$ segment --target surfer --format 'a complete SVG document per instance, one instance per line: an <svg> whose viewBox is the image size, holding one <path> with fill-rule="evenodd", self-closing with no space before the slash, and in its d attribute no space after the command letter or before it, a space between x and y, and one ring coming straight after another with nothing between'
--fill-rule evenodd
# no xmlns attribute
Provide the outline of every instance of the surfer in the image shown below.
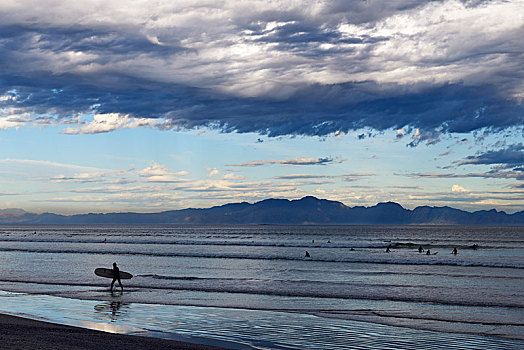
<svg viewBox="0 0 524 350"><path fill-rule="evenodd" d="M113 287L116 280L119 284L122 292L123 292L123 287L120 278L120 271L115 261L113 264L113 279L111 285L111 292L113 291Z"/></svg>
<svg viewBox="0 0 524 350"><path fill-rule="evenodd" d="M305 257L310 257L310 254L306 249L305 253Z"/></svg>
<svg viewBox="0 0 524 350"><path fill-rule="evenodd" d="M421 245L419 245L418 250L419 253L422 253L424 250Z"/></svg>
<svg viewBox="0 0 524 350"><path fill-rule="evenodd" d="M429 249L428 249L426 253L426 255L431 255L431 253Z"/></svg>
<svg viewBox="0 0 524 350"><path fill-rule="evenodd" d="M452 254L457 255L458 252L456 247L455 247L452 252Z"/></svg>
<svg viewBox="0 0 524 350"><path fill-rule="evenodd" d="M385 252L388 253L390 253L390 249L391 245L388 245Z"/></svg>

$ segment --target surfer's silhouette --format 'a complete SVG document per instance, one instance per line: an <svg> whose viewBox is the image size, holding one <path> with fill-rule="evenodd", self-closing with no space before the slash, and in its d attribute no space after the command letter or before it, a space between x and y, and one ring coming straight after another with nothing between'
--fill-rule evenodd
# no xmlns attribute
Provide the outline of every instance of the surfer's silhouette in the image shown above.
<svg viewBox="0 0 524 350"><path fill-rule="evenodd" d="M455 247L452 252L452 254L457 255L458 252L456 247Z"/></svg>
<svg viewBox="0 0 524 350"><path fill-rule="evenodd" d="M113 279L111 285L111 292L113 291L113 287L115 282L118 281L118 283L120 286L122 293L123 291L123 287L120 278L120 271L115 261L113 264Z"/></svg>

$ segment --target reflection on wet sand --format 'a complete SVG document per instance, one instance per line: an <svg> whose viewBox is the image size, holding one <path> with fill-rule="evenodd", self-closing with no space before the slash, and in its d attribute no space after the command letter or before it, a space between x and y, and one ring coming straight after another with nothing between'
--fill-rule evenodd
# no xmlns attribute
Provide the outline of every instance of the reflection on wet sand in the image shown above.
<svg viewBox="0 0 524 350"><path fill-rule="evenodd" d="M118 334L138 334L143 333L143 330L139 328L126 325L117 324L111 323L99 322L84 320L78 320L78 326L89 329L101 331Z"/></svg>
<svg viewBox="0 0 524 350"><path fill-rule="evenodd" d="M105 321L109 319L112 323L116 321L127 312L126 308L129 308L129 303L118 302L114 301L107 301L94 306L95 313L100 316L100 314Z"/></svg>

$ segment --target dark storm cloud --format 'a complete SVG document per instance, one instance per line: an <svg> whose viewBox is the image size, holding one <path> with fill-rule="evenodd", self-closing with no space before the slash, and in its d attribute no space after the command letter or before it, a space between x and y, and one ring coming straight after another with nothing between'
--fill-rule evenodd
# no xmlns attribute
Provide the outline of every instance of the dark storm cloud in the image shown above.
<svg viewBox="0 0 524 350"><path fill-rule="evenodd" d="M310 25L303 23L289 23L276 28L259 40L265 42L274 42L287 43L292 45L296 43L325 42L337 42L341 37L340 33L330 30L323 30L314 25ZM359 44L362 40L357 40ZM259 34L265 34L263 32Z"/></svg>
<svg viewBox="0 0 524 350"><path fill-rule="evenodd" d="M264 30L255 31L250 35L262 37L255 40L256 41L265 43L276 44L275 48L280 51L291 52L301 55L312 57L329 55L333 53L354 52L355 48L347 47L342 48L340 44L359 44L370 43L387 40L387 38L379 37L371 37L367 35L348 37L343 37L341 33L334 28L324 27L319 27L317 23L308 23L301 22L297 23L288 23L268 31ZM328 50L319 50L318 45L323 43L336 45Z"/></svg>
<svg viewBox="0 0 524 350"><path fill-rule="evenodd" d="M270 136L293 135L312 135L321 136L339 131L346 132L368 127L378 130L395 129L409 127L430 130L415 142L431 138L437 132L452 132L463 133L486 128L497 130L523 124L524 106L509 104L494 97L493 90L468 88L460 85L449 85L396 96L385 96L381 98L365 95L377 84L340 84L328 86L307 86L283 102L258 98L239 98L185 85L160 83L123 75L77 75L73 74L51 75L46 72L32 72L31 77L3 75L0 86L4 94L16 89L17 100L8 102L10 107L42 114L52 112L65 118L79 112L114 113L128 114L136 117L165 118L172 121L172 127L193 128L205 126L219 128L226 132L256 132Z"/></svg>
<svg viewBox="0 0 524 350"><path fill-rule="evenodd" d="M493 150L478 154L474 156L467 156L464 160L459 162L458 165L475 164L486 164L490 165L497 164L505 165L507 167L517 167L524 166L524 145L521 143L517 144L511 145L504 149L497 150ZM524 169L520 168L516 168L513 170L523 171Z"/></svg>
<svg viewBox="0 0 524 350"><path fill-rule="evenodd" d="M459 165L492 165L492 169L486 173L486 177L514 178L518 180L524 180L524 145L520 143L518 144L510 145L505 148L497 150L492 150L479 153L473 156L468 156L464 160L456 162Z"/></svg>
<svg viewBox="0 0 524 350"><path fill-rule="evenodd" d="M70 18L66 7L61 18L40 13L32 18L30 5L26 9L28 19L23 19L23 11L0 10L0 63L0 116L33 115L33 121L43 116L65 124L81 113L117 113L139 118L163 118L165 128L188 128L211 127L227 132L253 132L270 136L295 135L320 136L369 128L378 131L403 128L417 134L408 145L439 142L439 135L447 133L466 133L479 130L496 131L524 126L524 105L509 94L518 95L524 75L523 45L517 32L511 28L486 41L461 41L460 50L452 46L438 49L432 57L426 51L414 52L417 47L448 44L439 39L447 33L432 33L429 28L416 34L391 34L398 30L395 15L406 13L420 27L418 9L427 6L442 6L452 14L454 7L445 8L447 1L425 3L406 1L334 1L322 3L306 2L304 8L287 5L281 9L257 2L249 13L232 5L222 13L219 4L212 9L216 15L210 19L200 7L182 6L165 15L177 15L178 20L163 19L161 14L145 18L143 9L129 6L140 17L137 21L116 19L112 22L103 12L103 20L84 20L80 25ZM237 45L260 50L261 56L245 58L227 50ZM462 28L468 28L468 23L452 23L449 36L459 39ZM438 81L424 73L439 68L440 75L449 74L451 78ZM488 6L483 1L466 1L464 11ZM380 80L396 69L407 71L397 79ZM494 59L485 72L477 66ZM349 73L359 75L354 79L337 77ZM89 13L92 9L88 5L75 11ZM345 25L354 26L345 31L340 28ZM413 76L408 72L422 70ZM410 27L408 22L399 27Z"/></svg>
<svg viewBox="0 0 524 350"><path fill-rule="evenodd" d="M70 50L78 52L102 54L101 59L117 59L111 55L131 55L139 53L148 53L167 54L182 50L179 46L172 45L156 45L134 30L124 31L125 28L115 29L104 26L97 27L67 26L53 26L12 24L0 26L0 32L2 39L4 53L20 51L25 52L37 47L42 50L53 52L59 52Z"/></svg>

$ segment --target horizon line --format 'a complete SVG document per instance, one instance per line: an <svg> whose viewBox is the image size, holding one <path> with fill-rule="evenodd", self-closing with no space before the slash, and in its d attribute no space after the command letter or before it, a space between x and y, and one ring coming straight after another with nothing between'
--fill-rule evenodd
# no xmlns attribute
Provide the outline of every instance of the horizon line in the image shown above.
<svg viewBox="0 0 524 350"><path fill-rule="evenodd" d="M49 214L69 217L83 215L95 215L118 214L136 214L143 215L169 212L173 211L194 210L204 210L221 207L234 204L245 204L254 205L265 201L276 200L281 200L290 202L299 201L309 198L312 198L318 201L326 201L338 203L348 208L370 208L375 207L381 204L389 204L387 203L395 204L408 211L412 211L418 208L424 207L435 208L448 208L469 213L488 212L494 211L499 213L503 213L507 215L513 215L524 211L524 210L518 210L510 214L503 210L499 210L495 208L471 211L453 207L447 205L443 206L420 205L410 209L395 201L377 202L376 204L369 206L361 205L349 206L340 201L323 198L319 198L311 195L308 195L298 199L278 198L268 198L252 202L245 201L233 202L207 207L189 207L178 209L171 209L147 212L129 211L118 211L96 212L88 212L73 214L60 214L48 211L39 213L30 212L22 208L8 208L0 209L0 213L7 211L22 211L26 214L33 214L38 215Z"/></svg>

